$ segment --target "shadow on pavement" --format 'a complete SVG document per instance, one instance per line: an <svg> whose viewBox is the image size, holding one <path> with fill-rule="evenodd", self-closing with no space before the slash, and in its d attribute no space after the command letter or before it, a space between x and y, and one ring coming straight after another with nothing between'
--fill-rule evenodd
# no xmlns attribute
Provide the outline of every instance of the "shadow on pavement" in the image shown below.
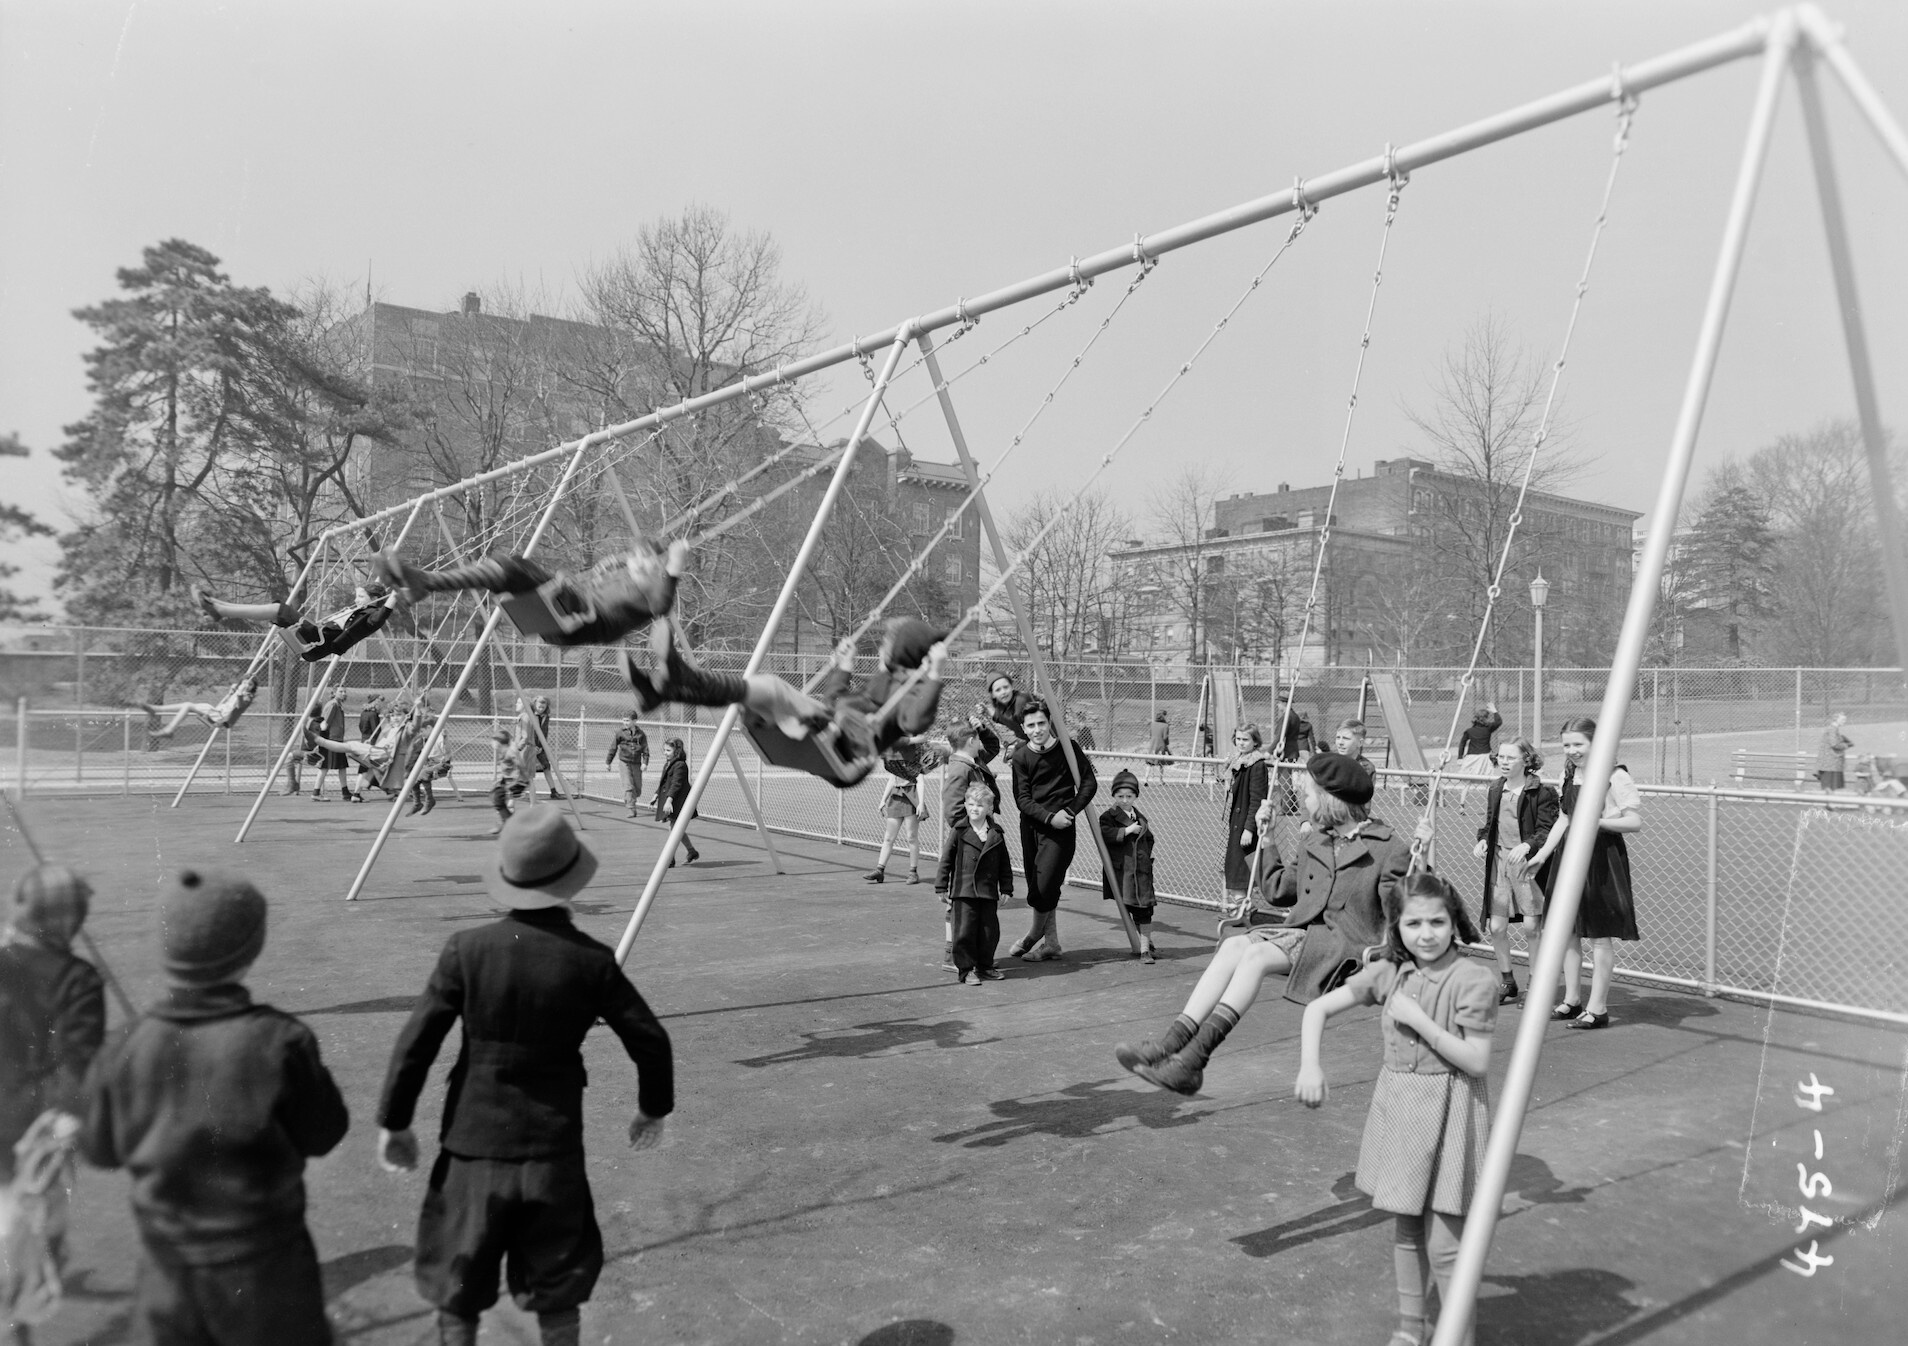
<svg viewBox="0 0 1908 1346"><path fill-rule="evenodd" d="M995 1148L1038 1134L1076 1140L1103 1133L1110 1124L1127 1118L1149 1130L1166 1130L1194 1124L1200 1120L1200 1113L1178 1113L1179 1101L1156 1091L1135 1089L1125 1077L1067 1086L1058 1098L998 1100L988 1105L998 1120L966 1130L934 1136L936 1142L974 1148Z"/></svg>
<svg viewBox="0 0 1908 1346"><path fill-rule="evenodd" d="M946 1324L927 1319L910 1319L884 1325L858 1339L854 1346L950 1346L957 1339L954 1329Z"/></svg>
<svg viewBox="0 0 1908 1346"><path fill-rule="evenodd" d="M992 1037L968 1042L960 1039L972 1025L962 1019L926 1022L919 1020L871 1021L845 1030L831 1030L801 1034L806 1041L803 1046L759 1057L739 1059L734 1064L755 1068L821 1059L869 1057L901 1047L923 1045L944 1049L982 1045L1000 1040Z"/></svg>

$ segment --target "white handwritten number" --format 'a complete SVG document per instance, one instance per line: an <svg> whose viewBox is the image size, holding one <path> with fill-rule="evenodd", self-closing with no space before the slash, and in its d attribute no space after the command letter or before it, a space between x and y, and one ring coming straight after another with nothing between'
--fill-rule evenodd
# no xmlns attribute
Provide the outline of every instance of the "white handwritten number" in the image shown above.
<svg viewBox="0 0 1908 1346"><path fill-rule="evenodd" d="M1806 1277L1813 1277L1817 1268L1834 1264L1834 1258L1829 1255L1819 1255L1817 1250L1819 1245L1813 1239L1808 1250L1796 1249L1796 1256L1806 1263L1806 1267L1794 1264L1785 1259L1780 1262L1782 1266Z"/></svg>
<svg viewBox="0 0 1908 1346"><path fill-rule="evenodd" d="M1808 1084L1798 1083L1797 1088L1803 1093L1811 1095L1808 1100L1796 1095L1794 1101L1798 1106L1818 1113L1823 1110L1821 1100L1824 1095L1831 1095L1835 1093L1833 1087L1819 1083L1815 1074L1811 1071Z"/></svg>

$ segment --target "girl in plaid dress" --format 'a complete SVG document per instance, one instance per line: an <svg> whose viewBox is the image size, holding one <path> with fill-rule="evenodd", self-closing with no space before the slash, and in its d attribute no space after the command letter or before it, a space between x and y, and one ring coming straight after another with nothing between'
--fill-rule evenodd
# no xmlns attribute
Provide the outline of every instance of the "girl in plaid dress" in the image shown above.
<svg viewBox="0 0 1908 1346"><path fill-rule="evenodd" d="M1477 932L1454 888L1428 870L1415 872L1386 899L1387 935L1382 957L1307 1006L1303 1021L1301 1066L1294 1093L1308 1107L1319 1107L1328 1092L1319 1059L1324 1025L1333 1014L1358 1004L1381 1005L1385 1061L1374 1088L1355 1179L1377 1208L1395 1214L1394 1263L1399 1295L1399 1323L1388 1346L1419 1346L1427 1337L1424 1303L1429 1275L1434 1272L1441 1297L1446 1293L1489 1132L1487 1072L1498 1000L1498 987L1489 969L1458 954L1454 939L1477 943Z"/></svg>

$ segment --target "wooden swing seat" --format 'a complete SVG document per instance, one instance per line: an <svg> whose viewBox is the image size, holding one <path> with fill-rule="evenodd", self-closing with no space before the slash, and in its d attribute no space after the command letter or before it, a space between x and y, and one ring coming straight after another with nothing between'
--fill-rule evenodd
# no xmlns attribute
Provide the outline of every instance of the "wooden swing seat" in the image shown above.
<svg viewBox="0 0 1908 1346"><path fill-rule="evenodd" d="M292 654L302 659L311 651L319 647L324 642L307 643L300 638L297 632L297 626L276 626L274 630L278 638Z"/></svg>
<svg viewBox="0 0 1908 1346"><path fill-rule="evenodd" d="M587 607L579 611L566 610L567 604L559 601L559 597L573 598L574 590L565 577L558 576L527 592L499 597L499 604L521 634L527 637L545 637L571 634L595 618L594 609Z"/></svg>
<svg viewBox="0 0 1908 1346"><path fill-rule="evenodd" d="M746 709L742 713L743 728L761 757L772 765L801 771L824 780L840 789L850 788L867 777L880 759L875 755L845 756L842 752L844 734L841 725L855 717L865 720L860 711L844 707L837 709L838 723L798 739L789 737L775 722ZM859 736L872 745L870 732Z"/></svg>

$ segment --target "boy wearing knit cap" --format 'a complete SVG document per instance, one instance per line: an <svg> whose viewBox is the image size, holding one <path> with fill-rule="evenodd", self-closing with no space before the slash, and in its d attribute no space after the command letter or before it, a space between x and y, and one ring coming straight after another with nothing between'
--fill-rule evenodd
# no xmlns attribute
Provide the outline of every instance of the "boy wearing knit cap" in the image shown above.
<svg viewBox="0 0 1908 1346"><path fill-rule="evenodd" d="M63 865L39 865L22 876L14 888L7 924L0 936L0 1182L14 1177L15 1145L42 1112L51 1109L76 1115L81 1111L85 1075L103 1040L106 1017L103 982L95 967L71 953L71 945L87 917L92 889L85 879Z"/></svg>
<svg viewBox="0 0 1908 1346"><path fill-rule="evenodd" d="M265 944L267 907L260 891L234 873L182 870L159 910L168 993L101 1053L87 1082L87 1111L78 1142L84 1158L102 1168L127 1167L143 1250L134 1312L152 1340L163 1345L215 1341L227 1346L320 1346L331 1341L317 1254L306 1225L305 1160L327 1153L345 1136L349 1119L342 1097L321 1059L316 1036L298 1019L253 1001L241 981Z"/></svg>
<svg viewBox="0 0 1908 1346"><path fill-rule="evenodd" d="M1141 786L1137 775L1122 768L1111 780L1112 805L1100 815L1099 826L1112 866L1111 872L1103 872L1103 898L1118 901L1127 909L1140 940L1139 959L1150 965L1158 960L1151 934L1151 922L1156 900L1154 881L1154 836L1148 820L1137 806Z"/></svg>
<svg viewBox="0 0 1908 1346"><path fill-rule="evenodd" d="M554 805L537 804L516 813L504 826L488 888L509 911L500 921L452 934L394 1049L378 1111L380 1161L390 1172L416 1167L419 1146L409 1127L441 1042L461 1018L464 1030L443 1113L439 1147L419 1218L415 1274L420 1293L438 1308L439 1340L449 1346L475 1346L481 1313L496 1303L501 1271L519 1308L536 1313L545 1346L577 1346L581 1306L590 1296L605 1259L584 1165L582 1041L599 1018L611 1028L639 1069L638 1109L627 1130L632 1148L653 1146L673 1105L673 1064L669 1038L606 947L574 927L569 903L594 875L598 863Z"/></svg>

